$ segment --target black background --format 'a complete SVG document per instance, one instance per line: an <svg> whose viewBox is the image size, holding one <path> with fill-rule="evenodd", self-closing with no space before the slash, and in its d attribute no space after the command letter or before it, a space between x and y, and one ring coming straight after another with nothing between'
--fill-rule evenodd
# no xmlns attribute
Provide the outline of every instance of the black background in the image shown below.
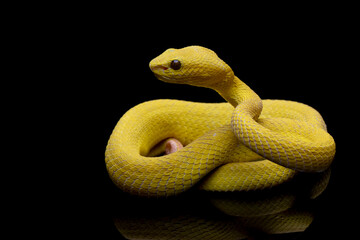
<svg viewBox="0 0 360 240"><path fill-rule="evenodd" d="M77 234L81 237L98 235L104 239L122 239L113 224L110 204L118 191L107 176L104 160L104 154L107 141L116 123L126 111L137 104L149 100L166 98L205 102L220 102L224 100L213 90L189 86L164 83L155 78L148 67L149 61L170 47L179 48L191 45L200 45L214 50L234 71L237 76L247 84L263 99L284 99L302 102L315 108L320 112L337 144L337 153L333 164L330 182L317 207L317 217L309 228L299 239L313 239L351 236L354 227L351 222L356 220L355 208L353 195L356 176L350 173L348 162L357 158L346 155L345 122L339 115L349 114L350 100L345 100L343 95L350 82L345 78L343 65L344 59L343 53L347 47L346 30L332 9L306 7L297 12L295 8L288 8L286 13L267 13L266 5L259 13L257 8L252 8L251 15L246 8L230 14L223 10L212 12L181 9L177 11L154 12L147 9L146 15L136 11L129 11L122 7L104 6L91 8L77 7L69 19L64 15L51 26L60 31L53 31L46 44L50 50L45 56L55 55L60 57L48 65L55 80L56 95L47 92L48 97L59 99L53 106L64 114L55 114L57 134L68 139L60 146L71 150L63 156L61 164L65 168L59 184L66 186L56 199L60 199L68 220L59 226L60 232L66 232L68 227L72 234Z"/></svg>

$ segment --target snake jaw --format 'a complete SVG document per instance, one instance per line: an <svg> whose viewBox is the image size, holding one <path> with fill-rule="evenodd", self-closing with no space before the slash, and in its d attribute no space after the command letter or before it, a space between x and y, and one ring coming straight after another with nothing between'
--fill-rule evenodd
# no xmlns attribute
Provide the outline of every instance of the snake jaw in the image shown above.
<svg viewBox="0 0 360 240"><path fill-rule="evenodd" d="M169 68L165 66L161 65L154 65L150 64L150 68L151 70L158 79L162 81L172 83L176 83L176 79L171 76L168 76L167 73Z"/></svg>
<svg viewBox="0 0 360 240"><path fill-rule="evenodd" d="M157 63L153 61L151 61L149 65L149 66L151 70L158 79L164 81L171 81L172 79L166 76L166 72L169 68L161 64Z"/></svg>
<svg viewBox="0 0 360 240"><path fill-rule="evenodd" d="M150 68L152 72L156 73L158 71L164 71L168 69L169 68L161 65L155 65L155 66L150 64Z"/></svg>
<svg viewBox="0 0 360 240"><path fill-rule="evenodd" d="M150 60L149 67L153 73L158 75L162 73L164 73L164 71L168 70L169 67L167 66L162 62L157 59L153 59L151 62Z"/></svg>

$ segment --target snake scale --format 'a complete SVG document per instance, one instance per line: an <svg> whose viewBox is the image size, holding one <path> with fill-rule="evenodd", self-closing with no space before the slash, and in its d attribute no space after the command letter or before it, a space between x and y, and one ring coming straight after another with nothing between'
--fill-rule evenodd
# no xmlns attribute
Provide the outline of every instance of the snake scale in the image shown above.
<svg viewBox="0 0 360 240"><path fill-rule="evenodd" d="M311 107L298 102L282 100L263 100L248 86L234 75L234 71L211 50L200 46L191 46L180 49L169 49L150 62L150 68L158 79L169 83L186 84L214 89L228 102L221 103L201 103L167 99L144 102L127 111L118 122L111 135L106 148L105 159L108 172L111 179L121 190L136 195L154 197L175 195L185 191L195 185L201 189L211 191L245 191L268 188L288 181L298 172L322 172L330 166L335 154L335 141L327 131L323 118L317 111ZM166 154L159 154L167 149L173 149Z"/></svg>

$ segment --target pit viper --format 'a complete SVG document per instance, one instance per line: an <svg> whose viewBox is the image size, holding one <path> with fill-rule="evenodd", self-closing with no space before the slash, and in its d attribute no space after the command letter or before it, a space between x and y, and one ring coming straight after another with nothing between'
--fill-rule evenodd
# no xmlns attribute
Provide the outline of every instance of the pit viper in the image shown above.
<svg viewBox="0 0 360 240"><path fill-rule="evenodd" d="M320 114L310 106L298 102L283 100L263 100L247 85L237 77L232 69L211 50L200 46L190 46L179 49L168 49L150 62L150 69L159 80L170 83L185 84L213 89L221 95L227 102L219 103L202 103L168 99L148 101L135 106L123 115L112 132L105 151L105 162L110 177L117 187L128 193L143 196L156 197L176 195L193 187L210 191L245 191L269 188L288 181L298 172L322 172L330 166L335 154L335 141L327 131L326 125ZM167 149L169 154L160 154Z"/></svg>

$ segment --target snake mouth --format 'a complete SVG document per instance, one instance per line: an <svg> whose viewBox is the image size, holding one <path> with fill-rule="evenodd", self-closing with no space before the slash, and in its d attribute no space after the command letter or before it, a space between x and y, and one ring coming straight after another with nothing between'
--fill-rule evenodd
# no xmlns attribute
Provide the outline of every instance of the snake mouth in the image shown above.
<svg viewBox="0 0 360 240"><path fill-rule="evenodd" d="M154 66L150 66L151 71L155 72L154 73L160 70L164 71L168 69L169 68L161 65L156 65Z"/></svg>
<svg viewBox="0 0 360 240"><path fill-rule="evenodd" d="M166 76L166 75L165 71L168 70L168 67L161 65L150 65L150 68L151 70L154 74L159 80L167 82L171 82L172 79L170 77Z"/></svg>

